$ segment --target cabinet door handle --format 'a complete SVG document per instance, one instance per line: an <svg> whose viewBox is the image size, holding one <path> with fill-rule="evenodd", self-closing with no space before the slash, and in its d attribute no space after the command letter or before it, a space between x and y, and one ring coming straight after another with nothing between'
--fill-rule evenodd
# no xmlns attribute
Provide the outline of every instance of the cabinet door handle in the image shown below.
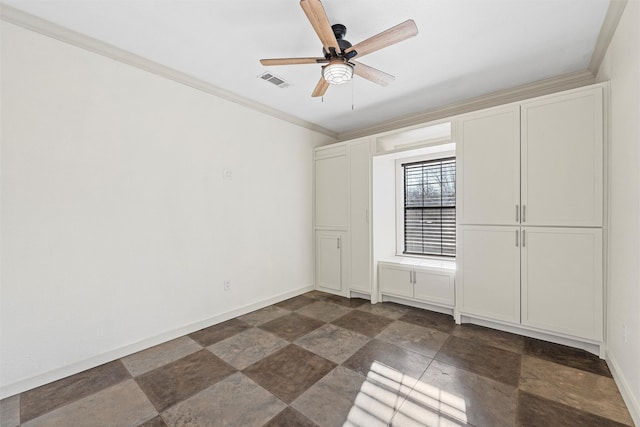
<svg viewBox="0 0 640 427"><path fill-rule="evenodd" d="M526 246L525 239L525 230L522 230L522 247L525 247Z"/></svg>
<svg viewBox="0 0 640 427"><path fill-rule="evenodd" d="M515 246L518 247L519 247L519 233L517 229L515 232Z"/></svg>
<svg viewBox="0 0 640 427"><path fill-rule="evenodd" d="M412 278L412 283L415 284L416 280L416 273L414 269L412 272L413 280Z"/></svg>
<svg viewBox="0 0 640 427"><path fill-rule="evenodd" d="M523 204L522 207L522 213L521 218L522 216L522 222L524 223L526 219L525 220L526 216L526 205Z"/></svg>
<svg viewBox="0 0 640 427"><path fill-rule="evenodd" d="M520 205L516 204L516 210L515 208L516 213L515 218L516 218L515 221L518 222L519 222L519 206Z"/></svg>
<svg viewBox="0 0 640 427"><path fill-rule="evenodd" d="M340 237L338 237L337 240L337 249L340 249Z"/></svg>

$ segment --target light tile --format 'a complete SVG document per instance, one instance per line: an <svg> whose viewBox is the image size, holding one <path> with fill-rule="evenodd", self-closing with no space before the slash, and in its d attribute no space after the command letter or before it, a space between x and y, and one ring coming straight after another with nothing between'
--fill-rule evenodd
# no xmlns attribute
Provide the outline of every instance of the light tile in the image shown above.
<svg viewBox="0 0 640 427"><path fill-rule="evenodd" d="M276 351L289 345L289 342L273 334L257 328L252 328L212 345L208 349L217 356L236 368L241 370L271 354Z"/></svg>
<svg viewBox="0 0 640 427"><path fill-rule="evenodd" d="M137 376L179 359L202 349L200 345L187 336L184 336L179 338L150 348L131 355L121 359L123 363L133 376Z"/></svg>
<svg viewBox="0 0 640 427"><path fill-rule="evenodd" d="M275 319L290 313L290 311L273 305L255 311L236 318L248 324L253 326L257 326Z"/></svg>
<svg viewBox="0 0 640 427"><path fill-rule="evenodd" d="M332 324L326 324L295 341L295 344L336 363L342 363L351 356L370 340L370 338L353 331L336 326Z"/></svg>
<svg viewBox="0 0 640 427"><path fill-rule="evenodd" d="M15 427L19 426L20 422L20 395L15 395L4 399L0 401L0 427Z"/></svg>
<svg viewBox="0 0 640 427"><path fill-rule="evenodd" d="M622 423L632 425L632 420L613 379L608 377L565 366L530 356L523 356L520 384L521 390L550 400Z"/></svg>
<svg viewBox="0 0 640 427"><path fill-rule="evenodd" d="M373 314L390 318L396 320L406 314L409 310L409 308L405 306L391 302L382 302L375 304L363 304L357 308L357 310L364 311Z"/></svg>
<svg viewBox="0 0 640 427"><path fill-rule="evenodd" d="M286 407L284 403L239 372L238 372L165 411L162 415L168 426L226 426L259 427L263 425Z"/></svg>
<svg viewBox="0 0 640 427"><path fill-rule="evenodd" d="M338 318L350 312L352 309L329 302L325 301L318 301L305 306L297 310L297 313L326 322L329 322Z"/></svg>
<svg viewBox="0 0 640 427"><path fill-rule="evenodd" d="M293 402L292 406L315 423L322 427L341 426L346 420L349 412L360 390L362 384L367 378L343 367L338 366L305 392Z"/></svg>
<svg viewBox="0 0 640 427"><path fill-rule="evenodd" d="M72 426L76 427L117 426L137 425L153 418L157 415L155 408L136 384L134 380L130 379L126 381L54 410L23 424L24 427L65 427Z"/></svg>

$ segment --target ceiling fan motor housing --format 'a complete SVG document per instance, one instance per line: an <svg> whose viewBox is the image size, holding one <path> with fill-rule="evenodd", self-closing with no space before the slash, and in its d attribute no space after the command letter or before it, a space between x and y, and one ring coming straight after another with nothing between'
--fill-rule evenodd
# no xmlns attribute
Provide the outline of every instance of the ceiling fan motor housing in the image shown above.
<svg viewBox="0 0 640 427"><path fill-rule="evenodd" d="M323 47L323 55L326 59L330 59L333 57L342 57L348 60L352 58L357 55L357 52L353 51L345 55L344 51L353 46L350 42L344 39L345 34L346 36L347 29L345 25L339 24L335 24L331 26L331 27L338 43L339 52L327 52Z"/></svg>

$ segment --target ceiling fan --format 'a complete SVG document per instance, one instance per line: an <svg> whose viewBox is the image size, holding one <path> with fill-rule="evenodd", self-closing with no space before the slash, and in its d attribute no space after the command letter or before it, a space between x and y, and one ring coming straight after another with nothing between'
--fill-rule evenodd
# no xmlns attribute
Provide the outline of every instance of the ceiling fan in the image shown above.
<svg viewBox="0 0 640 427"><path fill-rule="evenodd" d="M300 4L323 45L323 57L279 58L260 60L261 64L267 66L305 64L327 64L322 67L322 75L312 94L312 97L319 97L324 95L330 84L342 84L350 81L354 74L384 86L393 81L396 77L352 59L357 56L358 58L417 35L418 31L414 20L408 20L354 45L344 39L346 32L346 26L339 24L330 25L322 4L320 0L301 0Z"/></svg>

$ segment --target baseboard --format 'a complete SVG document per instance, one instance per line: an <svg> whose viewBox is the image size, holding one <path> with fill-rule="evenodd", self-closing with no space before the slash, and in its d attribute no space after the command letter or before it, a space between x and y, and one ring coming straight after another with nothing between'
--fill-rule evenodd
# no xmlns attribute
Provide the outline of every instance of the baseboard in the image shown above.
<svg viewBox="0 0 640 427"><path fill-rule="evenodd" d="M632 419L636 426L640 426L640 403L629 386L625 378L621 373L619 366L613 355L607 350L605 359L608 365L617 386L630 413Z"/></svg>
<svg viewBox="0 0 640 427"><path fill-rule="evenodd" d="M213 316L204 320L192 323L137 342L69 365L10 384L0 386L0 400L43 385L121 358L140 351L196 331L231 319L304 293L313 290L314 286L310 285L250 304Z"/></svg>

